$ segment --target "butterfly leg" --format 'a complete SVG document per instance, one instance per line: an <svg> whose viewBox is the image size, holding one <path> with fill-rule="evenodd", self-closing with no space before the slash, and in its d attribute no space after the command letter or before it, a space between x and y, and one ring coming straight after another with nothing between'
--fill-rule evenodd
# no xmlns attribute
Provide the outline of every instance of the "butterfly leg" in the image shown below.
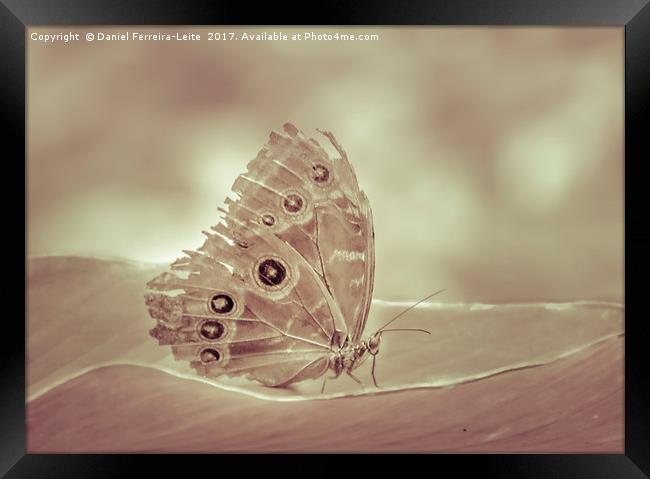
<svg viewBox="0 0 650 479"><path fill-rule="evenodd" d="M377 356L373 355L373 360L372 364L371 373L374 385L375 385L375 387L379 388L379 387L376 380L375 373L375 369L376 357Z"/></svg>
<svg viewBox="0 0 650 479"><path fill-rule="evenodd" d="M362 387L362 391L366 389L362 381L350 372L348 371L346 371L349 376Z"/></svg>
<svg viewBox="0 0 650 479"><path fill-rule="evenodd" d="M327 380L327 376L325 374L321 389L321 394L323 394L325 389L325 385Z"/></svg>

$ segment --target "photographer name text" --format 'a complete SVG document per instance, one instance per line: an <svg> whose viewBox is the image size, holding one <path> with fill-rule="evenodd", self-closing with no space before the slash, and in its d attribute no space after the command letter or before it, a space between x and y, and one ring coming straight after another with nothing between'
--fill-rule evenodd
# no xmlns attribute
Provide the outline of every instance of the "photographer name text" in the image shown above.
<svg viewBox="0 0 650 479"><path fill-rule="evenodd" d="M69 31L70 32L48 33L30 32L29 37L31 41L48 44L82 42L150 42L171 41L184 42L201 41L226 42L231 41L254 42L322 41L346 41L350 42L363 41L379 41L379 35L366 33L320 32L307 31L303 32L285 32L279 31L265 32L243 32L213 31L191 32L170 31L164 32L138 32L134 31L114 32L89 31L80 33Z"/></svg>

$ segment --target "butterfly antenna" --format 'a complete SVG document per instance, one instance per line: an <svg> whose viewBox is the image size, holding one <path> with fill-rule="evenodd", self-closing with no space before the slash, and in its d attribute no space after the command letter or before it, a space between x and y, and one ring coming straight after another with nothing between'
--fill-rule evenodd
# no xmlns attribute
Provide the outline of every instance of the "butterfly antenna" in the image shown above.
<svg viewBox="0 0 650 479"><path fill-rule="evenodd" d="M424 329L416 328L400 328L398 329L385 329L381 331L382 333L396 331L410 331L421 332L426 333L430 335L432 333L429 331Z"/></svg>
<svg viewBox="0 0 650 479"><path fill-rule="evenodd" d="M398 314L380 328L377 333L381 332L390 324L400 317L408 312L414 308L418 305L436 295L444 291L444 289L442 289L425 297Z"/></svg>

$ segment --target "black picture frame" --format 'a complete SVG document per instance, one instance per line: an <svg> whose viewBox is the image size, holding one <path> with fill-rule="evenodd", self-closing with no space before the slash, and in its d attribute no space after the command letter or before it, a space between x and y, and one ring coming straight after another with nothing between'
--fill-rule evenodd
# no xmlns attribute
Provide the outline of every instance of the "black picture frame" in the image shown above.
<svg viewBox="0 0 650 479"><path fill-rule="evenodd" d="M141 462L166 468L172 460L188 460L179 456L57 455L26 454L25 395L25 328L19 317L26 314L25 303L15 298L25 298L26 263L19 255L26 252L25 114L26 96L26 27L33 26L152 24L157 25L223 24L246 25L394 25L498 25L619 26L625 28L625 246L626 314L625 403L625 454L418 455L406 458L393 456L363 456L368 474L400 459L415 469L425 465L433 475L441 465L452 466L455 475L471 471L477 474L500 477L572 477L606 478L649 477L650 470L650 400L647 364L648 349L644 343L650 332L649 322L643 312L642 279L648 267L647 245L650 241L645 209L646 176L643 169L648 160L648 134L645 128L650 111L650 7L647 0L481 0L389 2L385 1L325 2L310 7L274 2L252 6L249 2L166 1L3 0L0 5L0 49L3 66L1 78L2 124L7 152L3 154L4 181L2 186L3 226L0 238L3 250L5 289L0 407L0 475L13 478L32 477L109 477L127 475ZM191 475L215 465L209 456L191 458ZM335 465L317 458L333 475L346 471L342 465L352 460L350 456ZM251 466L247 457L235 456L218 460L220 468L226 460L232 465ZM287 459L280 456L264 456L263 463L286 463Z"/></svg>

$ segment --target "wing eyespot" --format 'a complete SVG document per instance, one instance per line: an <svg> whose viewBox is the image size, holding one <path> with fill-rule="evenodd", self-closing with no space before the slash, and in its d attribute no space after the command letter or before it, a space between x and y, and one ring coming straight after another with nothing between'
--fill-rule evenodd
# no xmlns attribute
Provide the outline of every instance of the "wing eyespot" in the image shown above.
<svg viewBox="0 0 650 479"><path fill-rule="evenodd" d="M293 215L300 214L304 208L306 203L303 197L297 193L291 192L285 195L282 201L282 206L284 211L288 214Z"/></svg>
<svg viewBox="0 0 650 479"><path fill-rule="evenodd" d="M257 274L260 281L267 286L278 286L286 279L286 269L281 263L274 259L266 259L259 264L257 270Z"/></svg>
<svg viewBox="0 0 650 479"><path fill-rule="evenodd" d="M199 333L202 338L211 341L215 341L221 339L226 333L226 328L221 322L217 320L213 320L209 319L202 322L199 326Z"/></svg>
<svg viewBox="0 0 650 479"><path fill-rule="evenodd" d="M217 349L213 348L206 348L201 351L200 355L200 359L202 363L206 363L217 362L221 359L221 355Z"/></svg>
<svg viewBox="0 0 650 479"><path fill-rule="evenodd" d="M318 186L324 187L330 185L332 181L332 176L329 170L326 166L322 164L317 163L312 165L310 173L310 177L313 182Z"/></svg>
<svg viewBox="0 0 650 479"><path fill-rule="evenodd" d="M288 284L291 277L291 272L287 263L279 257L275 256L267 255L255 262L252 272L252 275L257 285L265 290L272 291L282 289Z"/></svg>
<svg viewBox="0 0 650 479"><path fill-rule="evenodd" d="M219 293L212 296L209 301L209 305L210 311L216 314L227 314L231 312L235 309L235 303L232 297L226 294Z"/></svg>
<svg viewBox="0 0 650 479"><path fill-rule="evenodd" d="M265 213L261 215L260 216L259 220L262 225L269 227L273 227L277 222L277 220L273 214L269 213Z"/></svg>

